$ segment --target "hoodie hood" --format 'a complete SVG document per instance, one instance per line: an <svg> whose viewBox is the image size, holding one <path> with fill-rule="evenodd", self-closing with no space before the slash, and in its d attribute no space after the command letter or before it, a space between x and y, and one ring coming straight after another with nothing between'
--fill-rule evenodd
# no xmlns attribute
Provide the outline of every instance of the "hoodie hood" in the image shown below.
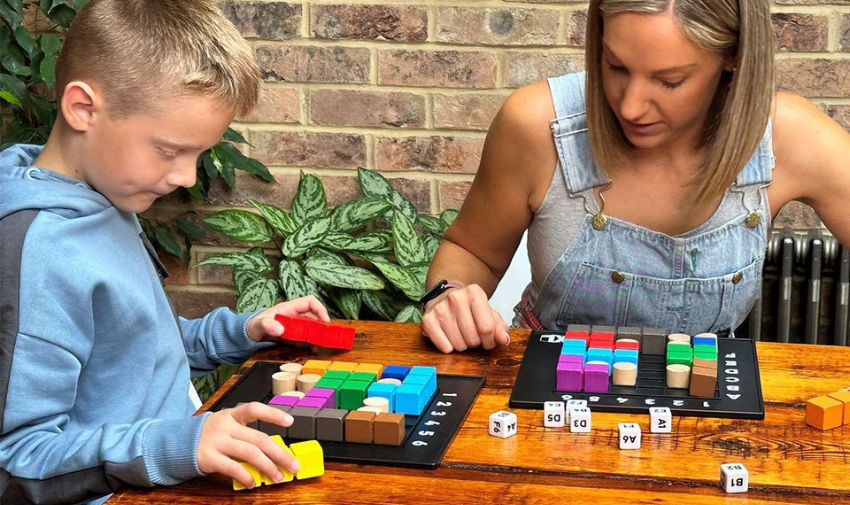
<svg viewBox="0 0 850 505"><path fill-rule="evenodd" d="M47 169L33 165L34 161L44 147L35 145L17 144L0 152L0 218L23 209L50 209L54 212L69 218L94 214L112 206L109 200L82 181L58 174Z"/></svg>

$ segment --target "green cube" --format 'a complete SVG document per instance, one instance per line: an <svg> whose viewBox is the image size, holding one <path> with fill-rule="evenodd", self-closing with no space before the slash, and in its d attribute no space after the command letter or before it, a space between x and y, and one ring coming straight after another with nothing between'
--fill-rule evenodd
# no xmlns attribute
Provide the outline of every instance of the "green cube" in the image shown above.
<svg viewBox="0 0 850 505"><path fill-rule="evenodd" d="M367 396L367 391L370 383L366 381L346 380L338 390L338 408L349 410L355 410L363 405L363 401Z"/></svg>
<svg viewBox="0 0 850 505"><path fill-rule="evenodd" d="M699 344L694 346L694 353L700 353L700 352L704 353L717 354L718 350L716 345Z"/></svg>
<svg viewBox="0 0 850 505"><path fill-rule="evenodd" d="M715 351L714 353L703 351L701 352L695 352L694 354L694 358L707 359L705 360L717 361L718 355Z"/></svg>
<svg viewBox="0 0 850 505"><path fill-rule="evenodd" d="M317 388L324 388L338 390L343 383L343 381L341 380L330 379L323 377L313 385Z"/></svg>
<svg viewBox="0 0 850 505"><path fill-rule="evenodd" d="M685 349L668 351L666 355L666 365L677 364L682 364L691 367L693 362L693 355L689 347L688 349Z"/></svg>
<svg viewBox="0 0 850 505"><path fill-rule="evenodd" d="M364 381L371 383L376 381L377 374L368 372L354 372L349 376L348 380Z"/></svg>
<svg viewBox="0 0 850 505"><path fill-rule="evenodd" d="M342 370L327 370L322 376L323 379L331 379L343 381L349 378L350 372Z"/></svg>

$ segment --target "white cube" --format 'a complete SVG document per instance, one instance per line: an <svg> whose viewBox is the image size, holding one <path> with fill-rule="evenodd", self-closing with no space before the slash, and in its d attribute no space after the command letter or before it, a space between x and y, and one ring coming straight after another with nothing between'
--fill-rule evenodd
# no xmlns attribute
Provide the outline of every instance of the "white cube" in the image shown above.
<svg viewBox="0 0 850 505"><path fill-rule="evenodd" d="M748 471L744 465L740 463L729 463L725 464L721 464L720 485L727 493L740 493L747 492L748 488Z"/></svg>
<svg viewBox="0 0 850 505"><path fill-rule="evenodd" d="M565 427L565 406L564 402L549 401L544 403L544 427Z"/></svg>
<svg viewBox="0 0 850 505"><path fill-rule="evenodd" d="M655 407L650 409L650 433L671 433L672 429L672 419L671 410L667 407Z"/></svg>
<svg viewBox="0 0 850 505"><path fill-rule="evenodd" d="M591 431L591 412L589 408L585 407L578 408L573 408L569 414L570 422L569 420L570 431L576 433L586 433Z"/></svg>
<svg viewBox="0 0 850 505"><path fill-rule="evenodd" d="M619 447L621 450L636 449L640 449L641 443L641 430L638 424L632 423L618 423L619 435Z"/></svg>
<svg viewBox="0 0 850 505"><path fill-rule="evenodd" d="M574 399L572 400L568 400L565 407L567 414L567 418L566 420L569 424L569 414L571 409L578 408L585 408L589 406L587 400L582 400Z"/></svg>
<svg viewBox="0 0 850 505"><path fill-rule="evenodd" d="M489 420L489 435L501 438L507 438L516 434L517 428L517 418L516 414L504 411L499 411L490 415Z"/></svg>

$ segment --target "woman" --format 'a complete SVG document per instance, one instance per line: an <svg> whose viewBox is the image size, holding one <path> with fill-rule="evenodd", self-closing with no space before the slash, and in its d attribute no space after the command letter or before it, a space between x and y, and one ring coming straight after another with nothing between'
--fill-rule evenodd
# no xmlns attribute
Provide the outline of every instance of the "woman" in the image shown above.
<svg viewBox="0 0 850 505"><path fill-rule="evenodd" d="M757 295L771 220L786 203L796 200L810 205L840 242L850 245L850 223L840 204L850 198L850 179L846 172L850 135L807 100L773 90L773 42L768 0L717 0L708 4L699 0L593 0L589 4L585 74L567 75L518 89L509 97L490 127L478 173L457 219L446 234L428 274L428 286L447 280L428 294L421 329L443 353L480 346L488 349L509 343L506 323L486 301L505 271L526 228L533 279L523 295L514 324L534 328L562 329L571 323L655 327L686 333L732 330L744 320Z"/></svg>

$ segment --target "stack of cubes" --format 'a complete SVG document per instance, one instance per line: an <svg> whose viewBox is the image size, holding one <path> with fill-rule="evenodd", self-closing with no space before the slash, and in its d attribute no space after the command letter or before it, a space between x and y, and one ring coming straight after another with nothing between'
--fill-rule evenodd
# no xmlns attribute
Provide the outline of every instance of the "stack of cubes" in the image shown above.
<svg viewBox="0 0 850 505"><path fill-rule="evenodd" d="M437 381L436 367L422 366L413 366L403 380L401 385L396 388L394 392L394 411L398 413L413 415L417 416L421 414L436 391Z"/></svg>
<svg viewBox="0 0 850 505"><path fill-rule="evenodd" d="M292 317L276 314L275 318L284 328L284 332L280 338L286 340L298 342L306 342L310 344L326 347L349 350L353 347L355 332L354 327L322 322L308 318Z"/></svg>
<svg viewBox="0 0 850 505"><path fill-rule="evenodd" d="M689 392L690 396L705 397L713 397L715 392L717 381L718 355L718 338L716 334L710 333L702 333L694 336L693 341L694 358L691 373Z"/></svg>
<svg viewBox="0 0 850 505"><path fill-rule="evenodd" d="M634 366L631 382L627 382L617 385L634 385L639 353L639 341L627 339L615 342L615 328L608 326L594 326L591 332L591 327L575 325L566 332L556 372L556 386L558 391L581 391L597 393L608 393L612 374L616 363L627 363Z"/></svg>

